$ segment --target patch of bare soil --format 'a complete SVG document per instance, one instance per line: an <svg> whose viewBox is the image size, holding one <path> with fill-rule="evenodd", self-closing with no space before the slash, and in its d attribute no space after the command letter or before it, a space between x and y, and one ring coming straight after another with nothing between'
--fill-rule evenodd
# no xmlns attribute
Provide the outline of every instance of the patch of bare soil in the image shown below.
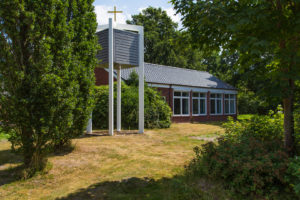
<svg viewBox="0 0 300 200"><path fill-rule="evenodd" d="M217 137L213 137L201 136L192 136L189 138L198 140L203 141L212 142L216 141Z"/></svg>

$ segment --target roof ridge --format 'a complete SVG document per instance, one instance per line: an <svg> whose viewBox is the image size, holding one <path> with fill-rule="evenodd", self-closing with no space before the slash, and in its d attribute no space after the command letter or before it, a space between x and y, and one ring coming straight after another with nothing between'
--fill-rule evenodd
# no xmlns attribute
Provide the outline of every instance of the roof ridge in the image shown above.
<svg viewBox="0 0 300 200"><path fill-rule="evenodd" d="M210 73L205 71L193 69L185 68L178 67L166 65L151 63L145 62L143 62L147 64L154 65L163 67L167 67L180 69L188 71L193 71L202 72L210 74Z"/></svg>

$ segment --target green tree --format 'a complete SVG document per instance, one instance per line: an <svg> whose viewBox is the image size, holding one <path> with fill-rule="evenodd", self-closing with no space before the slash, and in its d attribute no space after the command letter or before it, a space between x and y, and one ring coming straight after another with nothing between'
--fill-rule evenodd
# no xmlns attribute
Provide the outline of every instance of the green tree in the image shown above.
<svg viewBox="0 0 300 200"><path fill-rule="evenodd" d="M171 0L176 9L183 17L183 24L188 30L192 34L193 40L198 47L207 53L224 49L228 50L232 53L238 51L239 55L239 61L238 66L241 71L255 67L263 71L264 77L271 81L265 85L265 94L271 97L276 97L281 99L284 109L284 122L285 144L286 149L292 154L294 149L294 122L293 113L295 85L295 81L299 80L300 69L299 65L300 59L300 38L299 34L300 30L300 2L293 0L288 1L278 0L270 1L266 0L256 1L247 0L241 1L224 1L218 0L214 1L206 0L195 1L191 0Z"/></svg>
<svg viewBox="0 0 300 200"><path fill-rule="evenodd" d="M94 89L94 76L93 72L96 62L97 41L95 34L97 23L92 0L58 0L38 1L26 0L21 0L0 1L0 82L2 87L0 87L0 116L1 126L11 134L11 140L14 146L19 147L23 155L27 176L31 176L37 171L44 168L46 161L46 151L49 144L60 144L73 137L82 133L86 125L93 103L92 97Z"/></svg>
<svg viewBox="0 0 300 200"><path fill-rule="evenodd" d="M280 102L278 99L271 98L267 98L258 95L262 87L271 80L262 75L262 79L257 79L257 74L263 74L257 68L249 69L244 72L235 66L238 62L239 56L239 52L231 52L225 49L223 49L221 53L217 51L207 53L196 48L192 48L197 45L193 40L191 33L187 30L178 30L171 19L162 9L149 7L137 15L134 15L132 20L127 23L142 25L145 27L145 40L152 44L145 47L145 59L147 62L197 70L209 72L223 81L232 85L239 89L239 100L238 109L240 113L252 113L267 114L270 109L274 110ZM248 91L255 98L249 99ZM166 34L166 32L173 33L171 34Z"/></svg>
<svg viewBox="0 0 300 200"><path fill-rule="evenodd" d="M166 11L159 8L148 7L141 12L137 15L133 15L131 20L126 22L129 24L140 25L144 26L144 31L145 43L144 41L145 49L145 61L154 63L159 64L169 65L173 65L174 59L176 56L175 52L173 48L173 44L172 40L174 39L176 35L177 23L173 22L171 18L167 15Z"/></svg>
<svg viewBox="0 0 300 200"><path fill-rule="evenodd" d="M183 31L178 30L178 24L172 21L165 11L160 8L154 8L150 6L137 15L132 15L132 20L128 20L127 23L130 24L140 25L144 26L145 38L145 61L147 62L165 65L167 65L185 68L196 69L201 65L202 53L196 49L192 49L191 36L189 32Z"/></svg>

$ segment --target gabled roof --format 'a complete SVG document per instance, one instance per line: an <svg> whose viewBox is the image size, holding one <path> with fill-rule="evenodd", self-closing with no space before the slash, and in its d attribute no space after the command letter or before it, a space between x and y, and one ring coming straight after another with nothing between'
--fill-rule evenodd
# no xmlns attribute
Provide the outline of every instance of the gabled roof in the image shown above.
<svg viewBox="0 0 300 200"><path fill-rule="evenodd" d="M233 90L237 90L234 87L220 80L207 72L194 70L175 67L160 65L148 63L144 63L145 79L147 83L165 84L172 85L188 86L206 88L224 89ZM127 80L134 69L137 73L137 67L133 68L122 69L121 72L122 79Z"/></svg>

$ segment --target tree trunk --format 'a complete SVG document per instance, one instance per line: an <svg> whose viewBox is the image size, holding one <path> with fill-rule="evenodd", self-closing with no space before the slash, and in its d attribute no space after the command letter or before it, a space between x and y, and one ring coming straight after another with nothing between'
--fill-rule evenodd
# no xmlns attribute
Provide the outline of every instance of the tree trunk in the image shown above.
<svg viewBox="0 0 300 200"><path fill-rule="evenodd" d="M293 99L293 95L289 95L288 97L283 99L284 115L284 130L285 140L284 145L290 156L293 156L295 148L294 141L295 140L294 135L294 123L293 108L294 104Z"/></svg>
<svg viewBox="0 0 300 200"><path fill-rule="evenodd" d="M22 131L21 138L21 140L23 148L23 155L25 168L29 168L30 166L31 160L32 162L32 157L34 150L33 140L31 132L24 128Z"/></svg>
<svg viewBox="0 0 300 200"><path fill-rule="evenodd" d="M39 137L34 137L32 131L29 130L31 129L23 129L21 137L22 141L23 149L24 165L25 169L23 172L22 178L26 179L31 177L38 171L42 171L45 167L47 162L47 158L45 156L42 151L41 142Z"/></svg>

